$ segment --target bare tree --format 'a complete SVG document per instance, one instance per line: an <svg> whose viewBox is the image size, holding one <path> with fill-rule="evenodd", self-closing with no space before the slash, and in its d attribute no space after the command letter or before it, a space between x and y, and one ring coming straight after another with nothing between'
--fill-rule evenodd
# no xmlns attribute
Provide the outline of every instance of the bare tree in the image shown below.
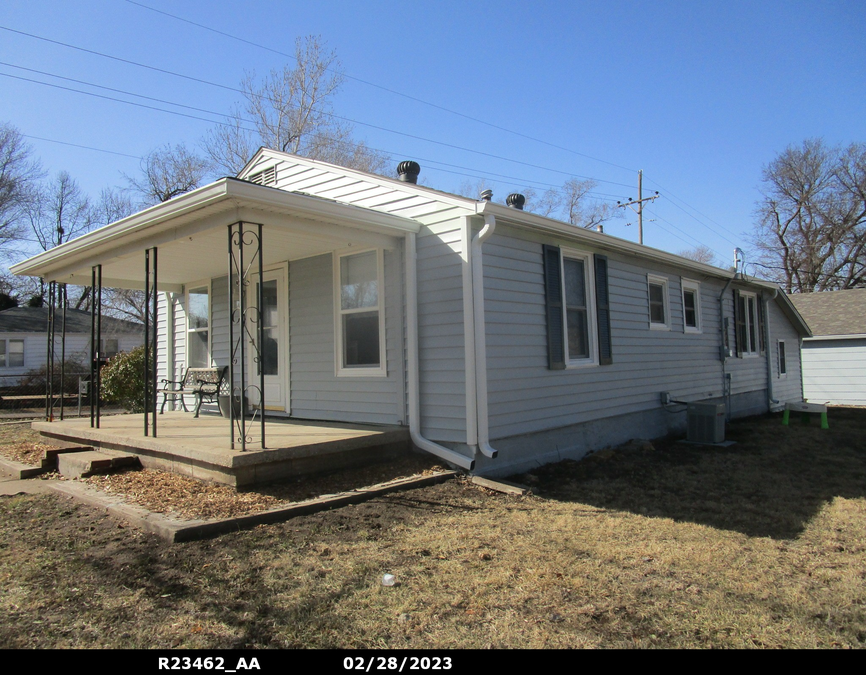
<svg viewBox="0 0 866 675"><path fill-rule="evenodd" d="M25 218L36 241L42 250L46 251L77 237L92 229L93 223L91 206L89 200L77 183L67 172L63 171L47 184L30 191L25 207ZM72 305L77 308L84 302L89 294L89 289L84 288L78 298ZM45 292L44 280L40 279L40 295L44 296Z"/></svg>
<svg viewBox="0 0 866 675"><path fill-rule="evenodd" d="M710 265L719 266L716 254L709 246L702 244L690 249L682 250L676 253L680 256L694 261Z"/></svg>
<svg viewBox="0 0 866 675"><path fill-rule="evenodd" d="M534 203L528 206L529 210L545 216L558 218L579 227L592 229L618 215L614 207L600 200L592 198L592 192L597 186L596 181L590 179L582 180L573 178L566 181L561 188L548 190Z"/></svg>
<svg viewBox="0 0 866 675"><path fill-rule="evenodd" d="M0 257L7 258L15 254L14 243L21 238L25 226L23 222L30 192L35 184L43 175L39 162L31 158L31 149L24 141L19 131L13 127L6 124L0 124Z"/></svg>
<svg viewBox="0 0 866 675"><path fill-rule="evenodd" d="M251 157L257 144L263 146L353 168L370 171L380 170L388 161L387 157L352 139L353 127L333 114L332 100L344 80L334 51L328 52L319 36L296 39L294 64L288 64L281 70L273 70L261 83L253 73L247 74L241 84L245 100L243 107L233 107L228 123L210 131L205 140L206 151L217 167L236 175ZM254 132L249 128L250 124L256 128ZM252 121L246 122L244 114Z"/></svg>
<svg viewBox="0 0 866 675"><path fill-rule="evenodd" d="M211 162L189 150L184 143L173 146L169 144L150 152L141 162L141 176L137 178L124 175L129 187L141 197L141 206L149 206L166 201L199 187L211 170Z"/></svg>
<svg viewBox="0 0 866 675"><path fill-rule="evenodd" d="M758 266L766 277L780 283L787 292L808 292L852 288L866 286L866 144L853 143L846 148L829 147L819 139L806 141L800 146L790 146L763 169L762 194L757 210L758 219L753 236L753 243L759 253Z"/></svg>

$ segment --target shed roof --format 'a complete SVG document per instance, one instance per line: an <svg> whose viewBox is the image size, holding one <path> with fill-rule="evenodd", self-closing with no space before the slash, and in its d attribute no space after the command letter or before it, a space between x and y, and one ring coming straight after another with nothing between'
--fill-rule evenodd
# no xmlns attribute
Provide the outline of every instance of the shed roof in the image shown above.
<svg viewBox="0 0 866 675"><path fill-rule="evenodd" d="M43 333L47 331L48 307L16 307L0 311L0 333ZM136 322L102 316L102 334L143 333L143 325ZM91 315L89 311L70 309L66 312L67 325L67 333L84 333L89 335L91 331ZM62 311L58 310L56 314L56 330L61 332L63 318Z"/></svg>
<svg viewBox="0 0 866 675"><path fill-rule="evenodd" d="M866 335L866 288L789 295L790 299L806 321L814 336L829 335Z"/></svg>

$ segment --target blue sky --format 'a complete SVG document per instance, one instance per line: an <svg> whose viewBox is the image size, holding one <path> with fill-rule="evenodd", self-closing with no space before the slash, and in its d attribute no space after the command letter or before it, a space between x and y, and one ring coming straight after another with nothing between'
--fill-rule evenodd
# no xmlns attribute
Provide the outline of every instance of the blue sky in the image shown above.
<svg viewBox="0 0 866 675"><path fill-rule="evenodd" d="M599 197L616 200L636 197L637 169L644 170L644 190L663 194L645 213L645 243L674 252L706 243L728 265L734 245L747 246L763 167L788 145L819 136L832 144L866 141L866 2L782 2L364 2L252 2L140 0L146 5L285 53L293 53L295 37L318 34L337 55L348 78L334 102L335 112L358 122L355 136L401 160L418 159L427 185L452 192L464 181L486 177L498 198L531 185L540 192L573 176L597 178ZM214 124L10 78L14 75L175 110L181 109L21 70L28 68L225 114L240 97L236 92L148 70L0 29L0 118L25 133L48 172L67 171L92 195L138 171L139 157L164 143L196 144ZM264 74L288 61L285 56L222 36L123 0L7 1L0 5L0 26L236 88L246 70ZM635 217L607 224L607 233L636 241ZM119 155L66 146L33 137L101 148ZM218 116L185 110L214 121Z"/></svg>

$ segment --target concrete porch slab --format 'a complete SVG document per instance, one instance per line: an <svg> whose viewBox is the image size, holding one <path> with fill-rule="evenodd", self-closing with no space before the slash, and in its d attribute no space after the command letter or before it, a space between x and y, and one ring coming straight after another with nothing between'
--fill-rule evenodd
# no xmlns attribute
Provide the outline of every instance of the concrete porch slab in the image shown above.
<svg viewBox="0 0 866 675"><path fill-rule="evenodd" d="M158 417L158 437L144 436L143 415L120 415L102 418L99 429L91 428L89 418L49 422L34 422L32 426L44 437L57 444L89 445L95 448L125 451L138 455L143 466L175 472L202 480L239 487L366 463L405 452L409 450L409 433L407 427L348 424L333 422L314 422L284 419L266 419L266 449L262 451L260 443L260 425L257 421L248 431L247 451L232 450L229 420L218 416L204 414L195 420L190 413L168 412Z"/></svg>

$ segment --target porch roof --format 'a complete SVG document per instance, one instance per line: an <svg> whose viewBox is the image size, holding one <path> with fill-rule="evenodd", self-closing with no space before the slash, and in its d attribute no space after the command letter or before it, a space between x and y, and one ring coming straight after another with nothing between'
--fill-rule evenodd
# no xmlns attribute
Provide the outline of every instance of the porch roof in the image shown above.
<svg viewBox="0 0 866 675"><path fill-rule="evenodd" d="M35 276L64 283L90 285L92 266L102 264L103 286L136 289L144 288L144 250L157 246L159 251L159 290L179 292L185 284L226 274L228 267L228 225L238 222L263 225L263 263L267 265L352 247L374 247L392 248L403 235L420 231L420 224L412 219L339 203L326 199L264 186L233 178L223 179L93 231L11 267L13 274Z"/></svg>

